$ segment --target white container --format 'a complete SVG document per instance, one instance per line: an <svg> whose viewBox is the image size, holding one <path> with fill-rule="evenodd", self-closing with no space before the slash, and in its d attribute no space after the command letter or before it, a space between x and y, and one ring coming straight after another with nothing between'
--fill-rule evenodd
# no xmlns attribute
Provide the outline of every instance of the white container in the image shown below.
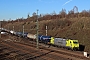
<svg viewBox="0 0 90 60"><path fill-rule="evenodd" d="M84 56L87 57L87 52L84 52Z"/></svg>
<svg viewBox="0 0 90 60"><path fill-rule="evenodd" d="M5 34L7 32L1 32L1 34Z"/></svg>
<svg viewBox="0 0 90 60"><path fill-rule="evenodd" d="M15 32L11 30L10 33L13 34Z"/></svg>
<svg viewBox="0 0 90 60"><path fill-rule="evenodd" d="M27 36L27 37L32 39L36 39L36 35L30 34L30 32Z"/></svg>

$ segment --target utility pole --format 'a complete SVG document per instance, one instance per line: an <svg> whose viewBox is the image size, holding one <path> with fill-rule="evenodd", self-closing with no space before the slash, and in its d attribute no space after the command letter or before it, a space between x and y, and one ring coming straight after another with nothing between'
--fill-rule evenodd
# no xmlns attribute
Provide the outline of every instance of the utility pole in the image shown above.
<svg viewBox="0 0 90 60"><path fill-rule="evenodd" d="M47 24L46 26L46 37L47 35Z"/></svg>
<svg viewBox="0 0 90 60"><path fill-rule="evenodd" d="M1 37L1 32L2 28L0 31L0 39ZM1 20L0 22L0 29L1 27Z"/></svg>
<svg viewBox="0 0 90 60"><path fill-rule="evenodd" d="M36 38L37 42L37 50L39 48L38 45L39 45L38 36L38 28L39 30L38 21L38 11L40 10L37 10L37 23L36 21L37 26L36 31L37 29L37 34Z"/></svg>
<svg viewBox="0 0 90 60"><path fill-rule="evenodd" d="M9 31L9 27L8 25L8 29Z"/></svg>
<svg viewBox="0 0 90 60"><path fill-rule="evenodd" d="M13 32L14 30L14 25L13 27Z"/></svg>
<svg viewBox="0 0 90 60"><path fill-rule="evenodd" d="M23 38L24 36L24 24L23 26Z"/></svg>

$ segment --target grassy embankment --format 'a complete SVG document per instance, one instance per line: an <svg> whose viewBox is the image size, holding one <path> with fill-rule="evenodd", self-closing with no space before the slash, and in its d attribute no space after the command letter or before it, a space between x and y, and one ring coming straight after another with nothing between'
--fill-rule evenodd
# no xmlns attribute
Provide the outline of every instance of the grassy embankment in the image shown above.
<svg viewBox="0 0 90 60"><path fill-rule="evenodd" d="M47 24L48 28L48 36L60 37L63 38L78 39L80 44L85 45L85 50L83 51L88 51L90 54L90 18L70 18L72 19L67 19L53 20L47 20L39 21L39 34L45 35L45 27ZM23 29L22 25L26 26L25 27L25 32L30 32L28 33L36 34L36 22L31 21L28 21L24 22L20 22L10 23L4 26L7 30L8 29L12 30L14 25L14 30L17 31L23 31L22 27Z"/></svg>

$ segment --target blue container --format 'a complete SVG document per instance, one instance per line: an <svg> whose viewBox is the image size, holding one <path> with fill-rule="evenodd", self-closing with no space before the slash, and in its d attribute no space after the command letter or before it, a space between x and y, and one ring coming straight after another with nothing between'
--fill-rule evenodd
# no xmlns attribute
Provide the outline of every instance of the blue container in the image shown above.
<svg viewBox="0 0 90 60"><path fill-rule="evenodd" d="M51 36L47 36L39 35L38 36L39 41L46 43L50 42L51 38Z"/></svg>
<svg viewBox="0 0 90 60"><path fill-rule="evenodd" d="M16 32L17 37L18 36L22 36L22 32Z"/></svg>
<svg viewBox="0 0 90 60"><path fill-rule="evenodd" d="M23 35L23 32L16 32L16 35L22 37L27 37L28 32L27 34L26 31Z"/></svg>
<svg viewBox="0 0 90 60"><path fill-rule="evenodd" d="M27 36L28 33L24 33L24 35L22 32L22 36L24 37L28 37Z"/></svg>

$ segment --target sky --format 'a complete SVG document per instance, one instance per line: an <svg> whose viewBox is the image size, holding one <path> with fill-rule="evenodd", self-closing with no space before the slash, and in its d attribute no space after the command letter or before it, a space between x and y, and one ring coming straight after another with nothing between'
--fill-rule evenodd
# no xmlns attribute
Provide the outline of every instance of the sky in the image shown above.
<svg viewBox="0 0 90 60"><path fill-rule="evenodd" d="M10 19L14 20L18 18L23 18L21 17L26 18L27 18L27 16L29 13L31 17L33 13L33 12L37 12L37 8L39 10L38 13L39 14L45 14L49 13L49 14L53 12L54 11L58 14L62 9L66 9L67 12L73 9L74 6L77 6L78 7L78 11L81 12L83 10L89 10L90 8L90 0L0 0L0 21L5 20L9 20Z"/></svg>

